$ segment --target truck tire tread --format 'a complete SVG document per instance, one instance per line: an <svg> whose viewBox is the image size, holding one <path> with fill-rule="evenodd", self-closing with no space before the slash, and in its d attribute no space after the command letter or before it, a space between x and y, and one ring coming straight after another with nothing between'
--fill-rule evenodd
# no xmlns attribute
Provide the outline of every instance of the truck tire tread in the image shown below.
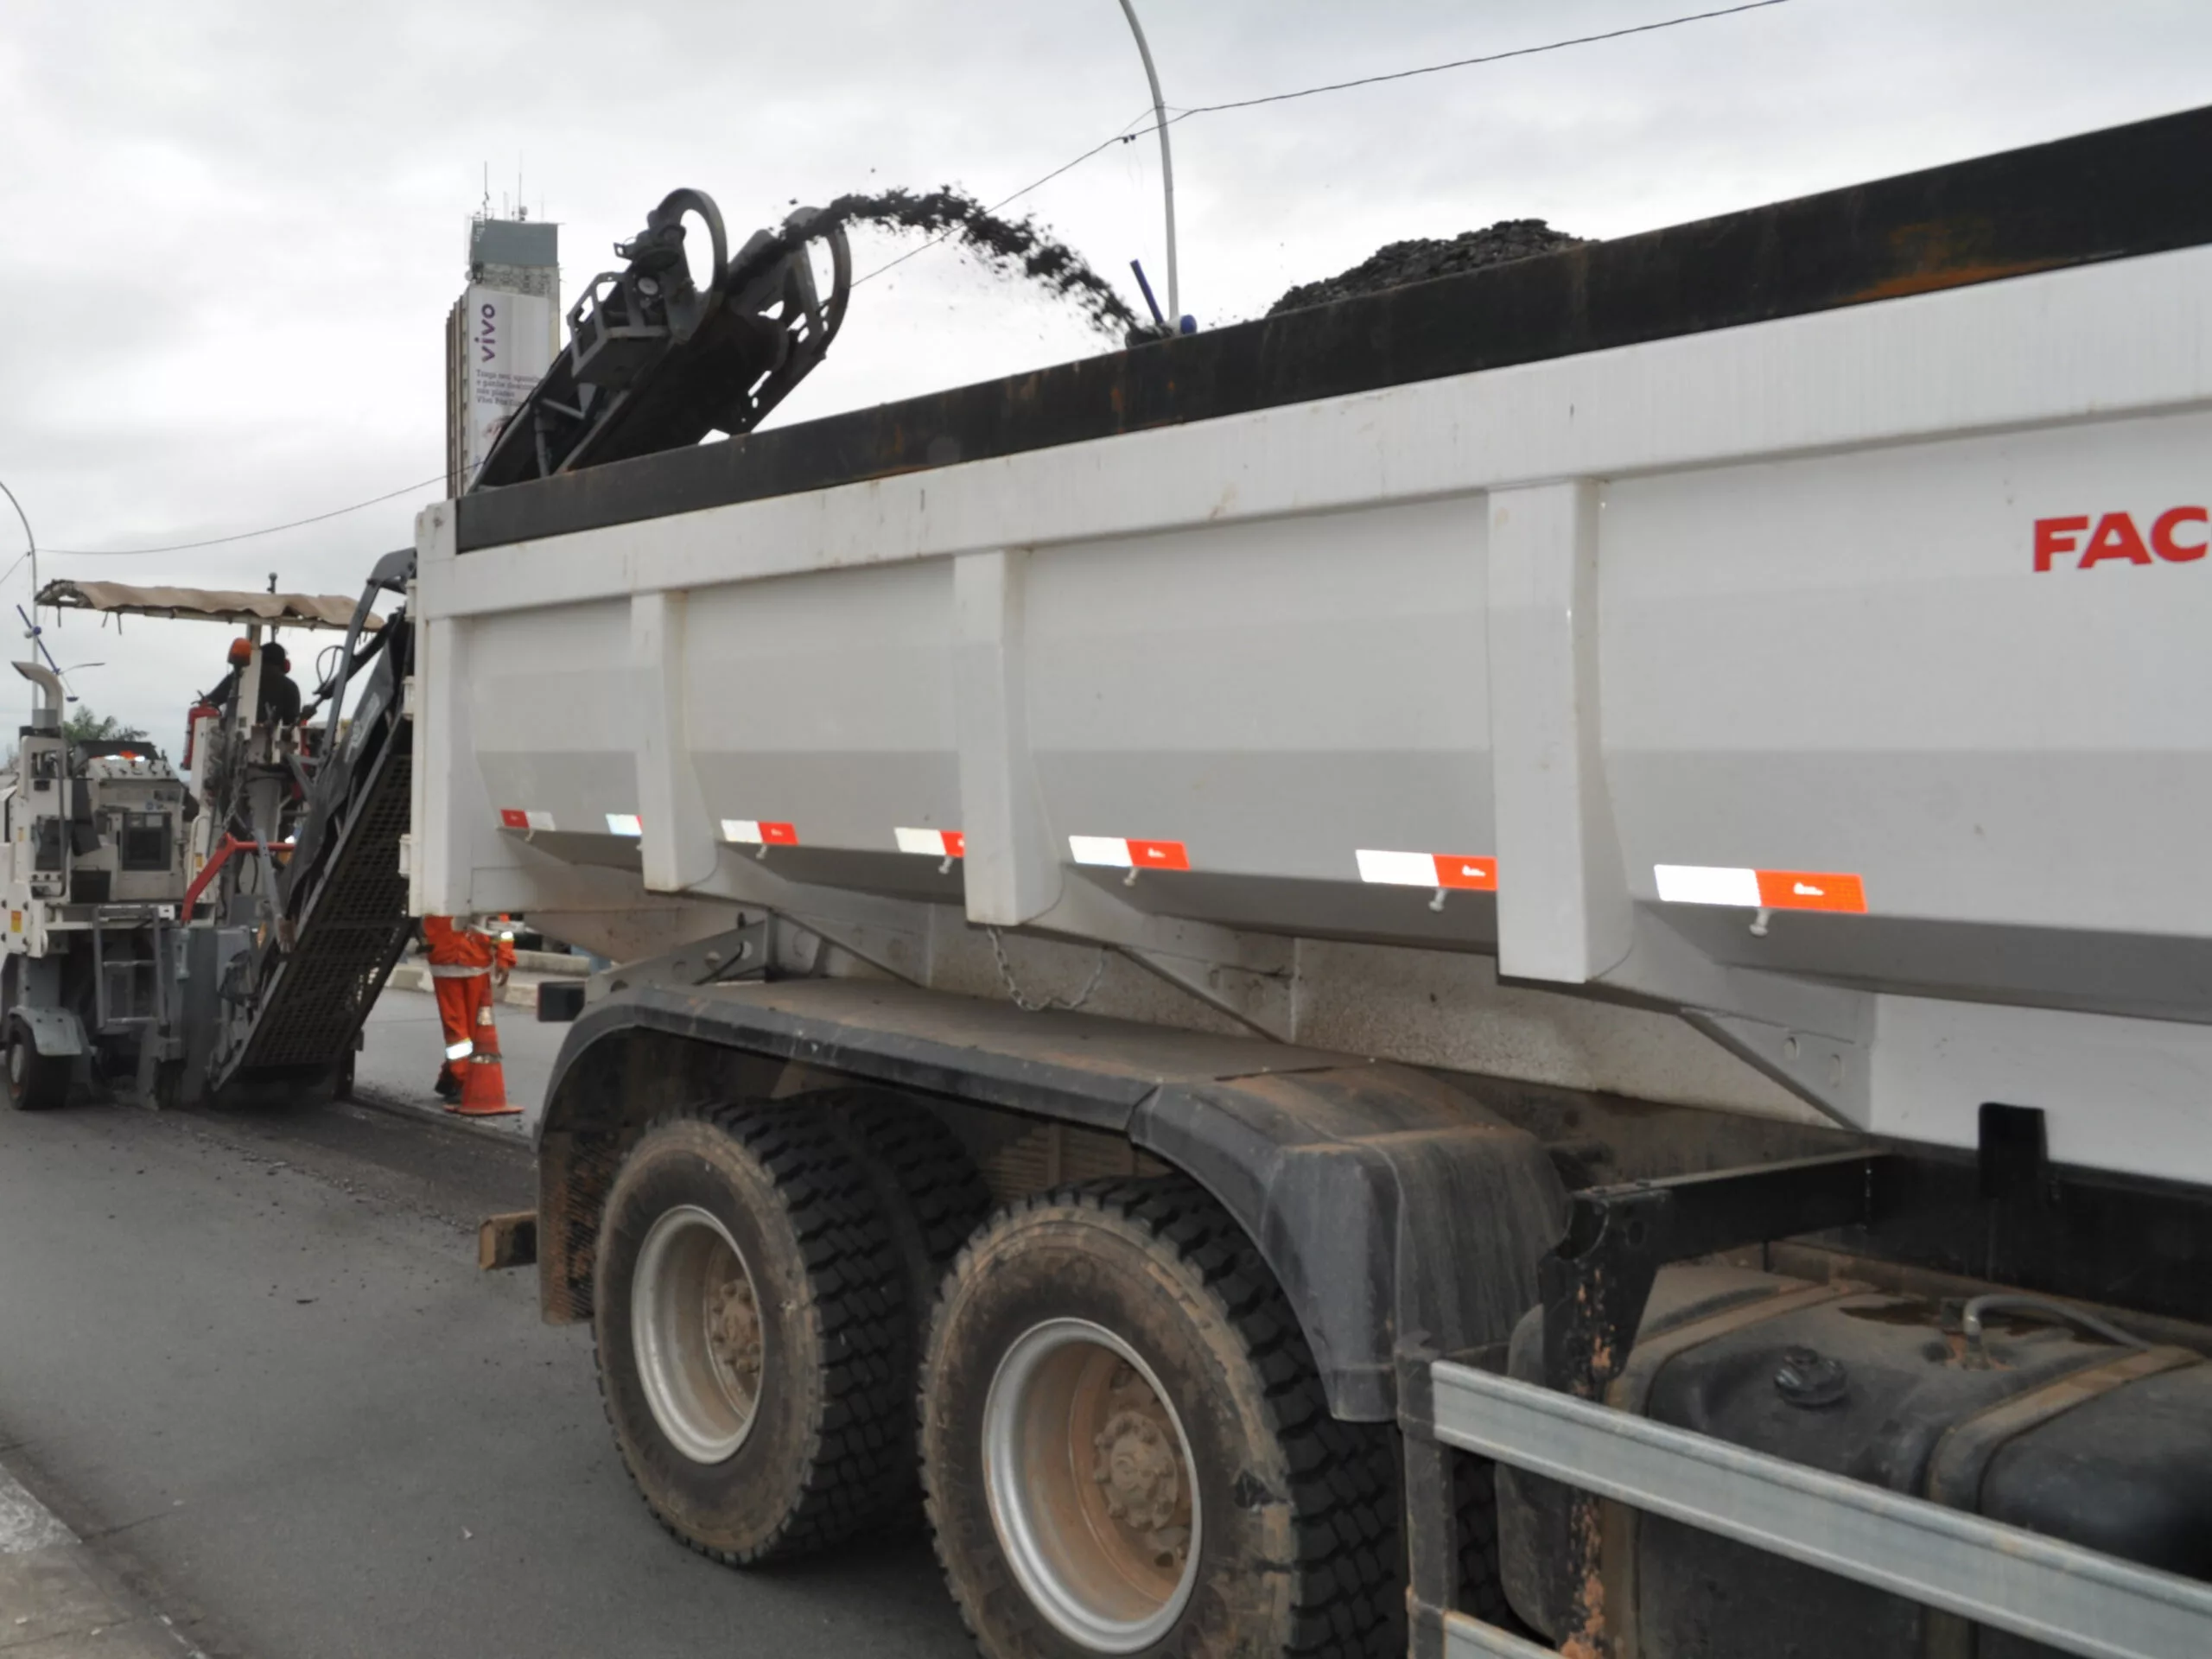
<svg viewBox="0 0 2212 1659"><path fill-rule="evenodd" d="M1503 1587L1494 1462L1460 1452L1452 1460L1453 1491L1459 1542L1458 1607L1464 1611L1516 1635L1534 1636L1512 1609Z"/></svg>
<svg viewBox="0 0 2212 1659"><path fill-rule="evenodd" d="M791 1108L767 1103L700 1104L665 1113L650 1122L638 1145L645 1146L657 1130L690 1121L710 1125L730 1137L755 1161L776 1188L803 1253L825 1357L822 1403L803 1454L809 1476L774 1534L741 1549L719 1548L689 1534L654 1500L637 1467L630 1471L648 1507L664 1529L696 1552L733 1567L807 1554L833 1545L864 1528L880 1509L881 1491L911 1459L911 1444L900 1429L907 1416L910 1380L897 1365L893 1313L899 1298L898 1264L868 1181L830 1126ZM626 1464L630 1457L607 1391L605 1355L595 1369L602 1404Z"/></svg>
<svg viewBox="0 0 2212 1659"><path fill-rule="evenodd" d="M914 1398L920 1357L939 1285L966 1242L990 1211L992 1197L963 1143L923 1106L885 1090L852 1089L808 1097L823 1103L848 1151L867 1175L887 1226L906 1286L897 1363L906 1401ZM879 1507L880 1522L890 1530L909 1530L921 1521L916 1414L907 1409L900 1419L905 1444L900 1469L886 1484Z"/></svg>
<svg viewBox="0 0 2212 1659"><path fill-rule="evenodd" d="M905 1255L909 1251L917 1294L912 1301L918 1342L926 1332L938 1286L965 1243L991 1211L991 1194L963 1143L924 1108L879 1090L856 1090L837 1093L831 1101L854 1154L890 1182L885 1197L903 1197L906 1214L892 1216L894 1234L909 1231L902 1224L912 1219L909 1236L893 1239Z"/></svg>

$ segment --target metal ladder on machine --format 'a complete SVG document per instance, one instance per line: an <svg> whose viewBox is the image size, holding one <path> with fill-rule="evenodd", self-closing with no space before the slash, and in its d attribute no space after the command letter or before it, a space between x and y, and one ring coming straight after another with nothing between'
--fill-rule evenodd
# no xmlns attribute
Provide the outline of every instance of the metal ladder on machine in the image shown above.
<svg viewBox="0 0 2212 1659"><path fill-rule="evenodd" d="M377 566L354 617L329 701L334 734L349 683L363 671L369 676L340 746L336 741L315 777L279 887L276 924L247 957L242 983L232 995L244 1013L228 1021L210 1064L206 1092L212 1096L266 1086L308 1086L343 1074L363 1024L410 935L407 880L400 864L400 843L410 820L413 765L411 720L404 702L413 639L403 609L388 619L365 649L356 651L372 604L379 591L404 592L415 563L412 550L390 555Z"/></svg>

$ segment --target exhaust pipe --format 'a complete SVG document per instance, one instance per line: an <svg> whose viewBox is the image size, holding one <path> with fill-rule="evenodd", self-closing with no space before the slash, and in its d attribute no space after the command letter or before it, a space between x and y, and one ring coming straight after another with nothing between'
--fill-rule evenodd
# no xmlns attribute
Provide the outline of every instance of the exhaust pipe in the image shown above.
<svg viewBox="0 0 2212 1659"><path fill-rule="evenodd" d="M31 722L32 730L39 732L60 732L62 724L61 713L64 702L64 690L60 676L51 670L35 662L16 662L13 667L39 689L41 696Z"/></svg>

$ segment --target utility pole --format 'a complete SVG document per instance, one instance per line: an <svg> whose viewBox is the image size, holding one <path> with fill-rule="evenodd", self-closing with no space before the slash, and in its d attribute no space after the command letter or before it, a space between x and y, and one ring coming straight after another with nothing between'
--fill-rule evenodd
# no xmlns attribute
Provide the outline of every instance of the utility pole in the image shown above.
<svg viewBox="0 0 2212 1659"><path fill-rule="evenodd" d="M1163 96L1152 55L1132 0L1120 0L1138 47L1153 98L1161 154L1166 229L1166 273L1169 327L1179 331L1181 325L1173 163Z"/></svg>

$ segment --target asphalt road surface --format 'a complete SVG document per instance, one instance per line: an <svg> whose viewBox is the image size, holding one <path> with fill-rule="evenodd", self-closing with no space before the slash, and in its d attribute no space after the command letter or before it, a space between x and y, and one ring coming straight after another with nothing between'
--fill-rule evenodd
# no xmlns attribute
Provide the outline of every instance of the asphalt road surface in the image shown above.
<svg viewBox="0 0 2212 1659"><path fill-rule="evenodd" d="M532 1183L524 1141L359 1103L220 1117L84 1105L41 1116L0 1111L0 1463L98 1555L101 1567L213 1659L461 1659L467 1656L874 1656L947 1659L972 1653L918 1537L859 1546L798 1567L740 1575L691 1554L660 1532L629 1485L600 1412L587 1331L539 1324L532 1274L476 1272L473 1227L481 1215L528 1205ZM419 995L392 993L372 1036L378 1087L422 1096L435 1063L434 1030L411 1052ZM502 1036L550 1058L558 1031L533 1032L520 1017L502 1022ZM73 1659L93 1649L18 1644L24 1659ZM0 1659L12 1659L10 1619L0 1616Z"/></svg>

